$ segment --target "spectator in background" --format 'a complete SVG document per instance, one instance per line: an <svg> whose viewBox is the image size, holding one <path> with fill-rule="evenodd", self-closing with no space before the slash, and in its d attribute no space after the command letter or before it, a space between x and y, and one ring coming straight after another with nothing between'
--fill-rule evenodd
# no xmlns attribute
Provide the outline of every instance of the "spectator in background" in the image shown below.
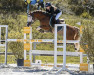
<svg viewBox="0 0 94 75"><path fill-rule="evenodd" d="M43 7L44 9L44 0L37 0L38 6L38 8L36 9L40 10L40 5L42 10Z"/></svg>

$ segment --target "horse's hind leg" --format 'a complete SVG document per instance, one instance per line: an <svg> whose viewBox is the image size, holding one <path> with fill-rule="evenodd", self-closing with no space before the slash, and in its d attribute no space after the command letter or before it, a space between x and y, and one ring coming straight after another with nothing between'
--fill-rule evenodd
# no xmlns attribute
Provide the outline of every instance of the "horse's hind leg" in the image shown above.
<svg viewBox="0 0 94 75"><path fill-rule="evenodd" d="M78 52L80 48L80 44L79 43L75 43L74 45L75 47L75 51L77 51Z"/></svg>
<svg viewBox="0 0 94 75"><path fill-rule="evenodd" d="M74 36L74 40L80 40L80 33L78 28L75 29L76 31ZM79 51L80 47L80 43L76 43L74 44L75 46L75 51Z"/></svg>

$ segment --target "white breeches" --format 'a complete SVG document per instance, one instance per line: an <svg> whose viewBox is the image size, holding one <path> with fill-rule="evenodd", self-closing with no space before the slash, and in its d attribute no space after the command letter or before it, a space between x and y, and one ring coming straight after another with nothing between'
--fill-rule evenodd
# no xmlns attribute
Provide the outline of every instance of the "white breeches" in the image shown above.
<svg viewBox="0 0 94 75"><path fill-rule="evenodd" d="M62 14L62 12L61 12L57 14L55 18L55 20L59 19L59 18Z"/></svg>

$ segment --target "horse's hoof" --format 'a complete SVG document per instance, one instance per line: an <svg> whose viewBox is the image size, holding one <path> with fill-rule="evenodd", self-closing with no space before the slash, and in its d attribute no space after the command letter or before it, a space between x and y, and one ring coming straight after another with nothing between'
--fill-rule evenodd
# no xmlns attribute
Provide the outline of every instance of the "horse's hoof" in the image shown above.
<svg viewBox="0 0 94 75"><path fill-rule="evenodd" d="M36 30L38 31L42 30L41 29L40 25L39 28L38 26Z"/></svg>
<svg viewBox="0 0 94 75"><path fill-rule="evenodd" d="M74 49L77 50L77 48Z"/></svg>
<svg viewBox="0 0 94 75"><path fill-rule="evenodd" d="M75 52L79 52L80 51L76 48L75 47Z"/></svg>

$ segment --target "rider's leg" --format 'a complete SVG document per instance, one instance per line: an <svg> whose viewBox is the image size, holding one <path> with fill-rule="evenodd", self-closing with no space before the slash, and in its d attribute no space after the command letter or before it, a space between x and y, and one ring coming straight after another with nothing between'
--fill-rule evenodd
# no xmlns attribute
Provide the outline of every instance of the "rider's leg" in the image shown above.
<svg viewBox="0 0 94 75"><path fill-rule="evenodd" d="M55 18L55 20L59 19L59 18L62 14L62 12L61 12L57 14Z"/></svg>
<svg viewBox="0 0 94 75"><path fill-rule="evenodd" d="M58 22L59 24L59 18L62 14L62 12L61 12L57 14L55 18L57 24Z"/></svg>

